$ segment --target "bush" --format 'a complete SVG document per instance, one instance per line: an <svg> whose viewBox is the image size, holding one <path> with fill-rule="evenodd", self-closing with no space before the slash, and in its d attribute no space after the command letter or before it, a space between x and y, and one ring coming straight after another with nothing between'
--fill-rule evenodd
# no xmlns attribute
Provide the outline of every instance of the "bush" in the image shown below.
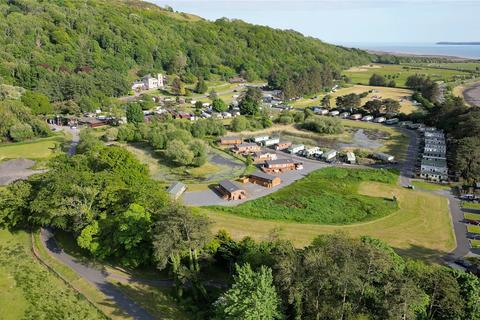
<svg viewBox="0 0 480 320"><path fill-rule="evenodd" d="M12 140L16 142L24 141L30 139L34 137L34 133L31 126L27 124L21 123L12 126L9 131L9 134Z"/></svg>
<svg viewBox="0 0 480 320"><path fill-rule="evenodd" d="M311 131L323 134L338 134L343 132L343 126L340 120L336 118L318 116L313 118L310 118L300 126L303 127L301 128Z"/></svg>
<svg viewBox="0 0 480 320"><path fill-rule="evenodd" d="M231 124L231 127L232 131L239 132L246 130L249 128L249 123L248 119L244 116L238 116L234 118Z"/></svg>

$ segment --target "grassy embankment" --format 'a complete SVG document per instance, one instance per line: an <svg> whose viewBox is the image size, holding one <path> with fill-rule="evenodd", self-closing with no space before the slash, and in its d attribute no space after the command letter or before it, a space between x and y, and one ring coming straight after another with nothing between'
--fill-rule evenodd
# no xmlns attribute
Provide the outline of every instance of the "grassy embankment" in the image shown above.
<svg viewBox="0 0 480 320"><path fill-rule="evenodd" d="M101 313L86 300L53 274L35 259L31 251L31 241L30 234L22 232L11 233L5 230L0 230L0 307L2 319L20 319L25 316L32 319L66 319L73 315L80 319L105 319L105 316ZM104 303L111 304L105 299Z"/></svg>
<svg viewBox="0 0 480 320"><path fill-rule="evenodd" d="M215 207L214 209L223 212L251 218L297 222L305 223L336 224L340 225L377 219L387 215L397 210L397 203L391 198L375 197L358 194L358 189L361 182L366 181L375 181L390 184L396 183L397 174L384 170L328 168L312 172L306 177L268 196L250 201L235 207Z"/></svg>
<svg viewBox="0 0 480 320"><path fill-rule="evenodd" d="M475 209L480 210L480 203L476 203L467 201L463 201L462 203L462 207L464 208L471 209Z"/></svg>
<svg viewBox="0 0 480 320"><path fill-rule="evenodd" d="M372 221L341 226L297 223L275 220L267 220L255 219L221 212L217 210L203 208L198 210L207 214L214 221L213 230L217 231L223 229L231 233L234 238L240 239L246 236L250 236L258 240L268 239L274 230L281 238L291 240L298 248L307 245L319 234L328 234L336 232L344 232L354 237L365 235L371 236L385 241L403 255L431 261L437 259L455 248L455 239L452 228L447 199L438 195L406 189L397 185L365 181L359 184L357 191L359 195L374 197L382 197L390 199L395 195L399 207L397 211L382 218Z"/></svg>

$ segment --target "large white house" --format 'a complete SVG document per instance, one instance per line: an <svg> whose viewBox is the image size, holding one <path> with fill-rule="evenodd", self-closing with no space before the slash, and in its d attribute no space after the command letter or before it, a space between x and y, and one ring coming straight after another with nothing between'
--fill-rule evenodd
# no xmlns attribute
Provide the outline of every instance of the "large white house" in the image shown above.
<svg viewBox="0 0 480 320"><path fill-rule="evenodd" d="M162 74L157 74L157 77L153 77L149 74L139 80L135 81L132 86L132 90L137 91L155 89L163 88L164 86L164 79Z"/></svg>

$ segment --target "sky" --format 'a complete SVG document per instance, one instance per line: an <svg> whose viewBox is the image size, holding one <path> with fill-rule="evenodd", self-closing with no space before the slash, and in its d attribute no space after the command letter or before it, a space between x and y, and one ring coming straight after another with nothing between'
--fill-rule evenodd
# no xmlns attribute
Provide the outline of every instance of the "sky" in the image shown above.
<svg viewBox="0 0 480 320"><path fill-rule="evenodd" d="M297 30L305 35L312 36L331 43L339 44L432 43L439 41L480 41L480 0L473 1L453 0L296 0L240 0L148 0L162 6L168 5L177 11L192 13L207 19L213 20L224 17L241 19L245 21L257 24L266 25L276 28Z"/></svg>

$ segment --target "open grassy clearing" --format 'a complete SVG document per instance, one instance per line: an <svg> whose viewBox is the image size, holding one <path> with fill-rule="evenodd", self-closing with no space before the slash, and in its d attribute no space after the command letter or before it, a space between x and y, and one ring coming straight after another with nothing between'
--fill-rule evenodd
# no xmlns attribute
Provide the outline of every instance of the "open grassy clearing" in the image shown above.
<svg viewBox="0 0 480 320"><path fill-rule="evenodd" d="M351 78L353 83L358 84L368 85L371 74L376 73L385 76L399 76L393 80L396 82L397 87L405 87L406 80L409 76L417 74L421 75L425 75L436 81L451 82L460 79L470 78L471 74L468 72L420 66L398 65L394 65L374 64L371 66L365 66L344 71L343 74Z"/></svg>
<svg viewBox="0 0 480 320"><path fill-rule="evenodd" d="M68 140L63 134L57 134L51 137L37 139L32 141L16 143L4 144L0 145L0 161L12 159L23 158L34 160L45 160L53 156L56 152L60 151L61 147L64 142Z"/></svg>
<svg viewBox="0 0 480 320"><path fill-rule="evenodd" d="M480 203L476 203L467 201L463 201L462 203L462 207L465 208L472 209L476 209L480 210Z"/></svg>
<svg viewBox="0 0 480 320"><path fill-rule="evenodd" d="M425 63L413 64L413 66L421 66L435 68L440 68L456 70L467 71L476 71L480 72L480 61L475 61L473 62L445 62Z"/></svg>
<svg viewBox="0 0 480 320"><path fill-rule="evenodd" d="M469 233L480 234L480 226L472 225L467 225L467 230Z"/></svg>
<svg viewBox="0 0 480 320"><path fill-rule="evenodd" d="M412 181L412 185L418 188L431 191L444 190L449 190L452 188L448 185L444 185L422 181L416 180L418 181Z"/></svg>
<svg viewBox="0 0 480 320"><path fill-rule="evenodd" d="M383 99L389 98L400 102L401 107L400 112L407 114L409 114L420 109L414 105L410 99L413 93L411 90L403 88L396 88L382 87L363 85L355 85L350 87L338 89L336 92L329 94L331 98L330 103L333 109L336 104L336 99L337 97L353 93L360 94L373 90L373 92L369 93L367 97L362 98L362 105L373 98L374 96ZM321 105L321 100L325 94L319 94L319 99L303 98L291 103L293 107L302 109L308 107Z"/></svg>
<svg viewBox="0 0 480 320"><path fill-rule="evenodd" d="M397 203L391 197L385 198L362 195L358 193L358 187L362 181L374 181L392 184L396 183L397 174L386 170L356 169L348 169L331 167L315 171L304 178L291 184L268 196L253 200L234 207L215 207L215 210L247 217L272 220L278 220L308 223L333 224L346 224L377 219L387 215L397 210Z"/></svg>
<svg viewBox="0 0 480 320"><path fill-rule="evenodd" d="M68 319L73 315L80 319L105 319L105 316L49 271L34 258L31 252L30 234L23 232L11 233L5 230L0 230L0 274L1 284L9 286L7 290L0 290L0 306L4 306L1 313L2 319L20 319L24 317L31 319Z"/></svg>
<svg viewBox="0 0 480 320"><path fill-rule="evenodd" d="M207 189L209 184L225 179L234 179L243 174L245 170L245 166L241 161L226 153L214 148L208 148L208 159L206 163L199 167L189 167L177 166L169 163L156 152L151 147L144 143L133 143L131 144L118 144L131 152L143 163L147 165L151 177L166 182L181 181L187 184L190 191L197 191Z"/></svg>
<svg viewBox="0 0 480 320"><path fill-rule="evenodd" d="M113 279L108 280L126 295L148 311L155 319L176 320L184 320L195 319L195 317L182 309L175 301L170 288L164 288L156 287L141 283L135 282L126 282Z"/></svg>
<svg viewBox="0 0 480 320"><path fill-rule="evenodd" d="M212 209L198 209L205 213L214 221L213 230L217 231L223 229L231 233L234 238L240 239L246 236L250 236L258 240L264 240L269 238L273 232L277 233L281 238L290 240L298 247L307 246L318 234L330 234L336 232L344 232L354 237L366 235L380 239L385 241L403 255L428 260L436 260L441 256L455 248L455 241L449 212L447 199L438 195L406 189L399 186L372 182L362 182L358 189L359 194L377 197L391 198L394 194L398 200L399 209L394 213L383 218L368 222L342 226L294 223L281 221L271 221L242 217L235 215L222 213Z"/></svg>

